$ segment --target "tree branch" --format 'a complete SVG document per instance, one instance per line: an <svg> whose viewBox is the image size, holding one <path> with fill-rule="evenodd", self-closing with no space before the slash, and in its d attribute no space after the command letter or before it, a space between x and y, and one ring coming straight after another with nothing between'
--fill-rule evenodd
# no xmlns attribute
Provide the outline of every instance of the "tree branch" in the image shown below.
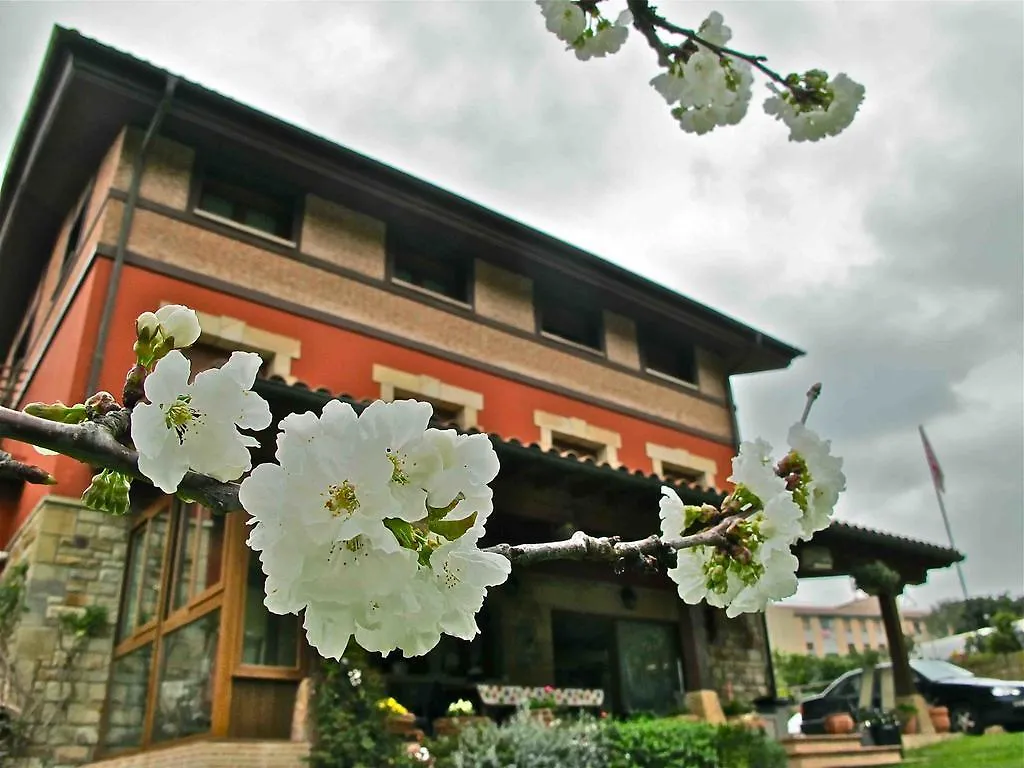
<svg viewBox="0 0 1024 768"><path fill-rule="evenodd" d="M555 560L583 560L613 564L619 574L632 565L647 569L671 564L676 550L703 545L727 545L726 531L746 514L730 514L716 517L712 527L687 536L664 540L655 535L641 540L623 542L620 537L596 537L577 531L569 540L521 545L498 544L484 550L505 556L515 565L525 566ZM115 440L109 428L97 423L63 424L0 407L0 438L11 438L64 454L90 465L119 471L138 479L145 479L138 468L138 453ZM190 471L182 481L179 493L200 502L215 512L228 513L243 510L238 498L239 483L226 483ZM128 415L123 410L106 413L101 419L117 420Z"/></svg>
<svg viewBox="0 0 1024 768"><path fill-rule="evenodd" d="M33 484L42 484L51 485L56 483L55 479L46 471L39 467L25 463L13 458L10 453L0 450L0 478L12 478Z"/></svg>
<svg viewBox="0 0 1024 768"><path fill-rule="evenodd" d="M128 412L124 409L109 412L100 417L102 423L86 422L78 424L61 424L0 406L0 438L10 438L55 451L89 465L118 471L137 479L146 479L138 469L138 454L115 439L107 423L123 421L127 423ZM207 476L188 471L180 485L180 493L205 505L215 512L226 513L243 510L238 498L238 484L221 482Z"/></svg>

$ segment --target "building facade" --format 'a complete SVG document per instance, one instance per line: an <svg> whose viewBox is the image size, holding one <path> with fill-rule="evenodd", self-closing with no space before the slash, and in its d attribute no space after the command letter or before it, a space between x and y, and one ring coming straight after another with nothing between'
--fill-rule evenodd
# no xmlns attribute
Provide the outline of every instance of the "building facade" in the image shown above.
<svg viewBox="0 0 1024 768"><path fill-rule="evenodd" d="M805 654L814 656L841 655L868 650L886 651L888 642L882 619L881 608L876 597L866 597L835 606L813 606L773 604L766 611L769 640L774 651L792 654ZM929 612L904 608L900 612L904 636L915 643L930 639L924 620Z"/></svg>
<svg viewBox="0 0 1024 768"><path fill-rule="evenodd" d="M729 377L786 367L800 351L564 243L69 30L56 30L0 192L0 403L14 409L37 401L74 403L101 389L118 394L133 358L134 318L165 303L183 303L199 311L204 335L189 352L195 371L222 362L233 348L259 352L265 361L257 386L278 418L339 398L354 404L412 396L434 404L435 424L488 433L502 462L487 543L551 540L574 531L642 537L657 530L660 486L671 482L689 504L720 501L738 439ZM11 564L27 563L28 610L14 641L20 662L51 664L55 616L93 604L109 609L111 631L87 643L70 706L45 743L58 765L224 765L299 766L305 745L293 725L313 659L296 616L271 616L263 606L263 571L244 545L246 521L164 496L136 481L131 515L122 519L91 513L77 501L91 478L87 466L4 439L1 448L57 477L55 487L0 480L0 544ZM393 693L428 720L481 683L602 688L613 711L690 709L719 718L718 696L751 700L775 695L764 618L683 605L665 576L558 563L517 572L489 598L472 644L449 639L422 659L381 661ZM860 531L855 540L884 555L896 540ZM273 458L273 429L261 435L254 463ZM947 562L928 549L914 576ZM835 527L836 551L844 550L844 528Z"/></svg>

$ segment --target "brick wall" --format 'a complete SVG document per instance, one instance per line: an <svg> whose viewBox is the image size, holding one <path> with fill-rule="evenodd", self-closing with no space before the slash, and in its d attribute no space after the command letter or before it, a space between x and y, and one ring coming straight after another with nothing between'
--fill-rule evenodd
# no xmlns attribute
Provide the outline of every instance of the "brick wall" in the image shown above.
<svg viewBox="0 0 1024 768"><path fill-rule="evenodd" d="M27 610L14 637L14 649L23 678L36 663L42 664L35 694L46 698L42 716L48 719L58 703L71 694L66 714L53 715L53 725L41 735L38 757L48 759L53 766L74 766L91 759L98 740L100 719L105 696L126 551L127 528L124 520L85 509L76 501L48 495L36 507L10 543L11 564L28 563L26 586ZM60 683L55 665L63 658L57 646L57 618L61 613L96 604L107 608L111 624L108 633L89 641L76 662L71 682Z"/></svg>

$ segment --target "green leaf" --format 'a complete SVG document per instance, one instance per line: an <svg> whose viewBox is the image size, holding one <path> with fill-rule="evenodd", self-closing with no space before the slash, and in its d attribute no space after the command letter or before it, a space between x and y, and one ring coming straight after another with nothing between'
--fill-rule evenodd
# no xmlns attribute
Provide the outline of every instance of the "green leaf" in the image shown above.
<svg viewBox="0 0 1024 768"><path fill-rule="evenodd" d="M462 536L475 524L477 513L474 512L467 517L459 520L445 521L432 521L430 524L430 530L452 541L456 540Z"/></svg>
<svg viewBox="0 0 1024 768"><path fill-rule="evenodd" d="M384 524L395 536L397 540L403 547L411 549L416 549L416 534L412 525L406 521L396 518L384 519Z"/></svg>
<svg viewBox="0 0 1024 768"><path fill-rule="evenodd" d="M76 424L86 420L87 416L87 410L85 404L77 404L73 406L68 406L60 401L52 404L31 403L22 410L29 415L65 424Z"/></svg>

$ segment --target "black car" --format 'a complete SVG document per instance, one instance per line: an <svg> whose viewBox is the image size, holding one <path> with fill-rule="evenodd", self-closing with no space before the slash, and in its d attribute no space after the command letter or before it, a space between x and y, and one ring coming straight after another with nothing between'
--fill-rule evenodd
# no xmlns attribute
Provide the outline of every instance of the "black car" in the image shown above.
<svg viewBox="0 0 1024 768"><path fill-rule="evenodd" d="M981 734L988 726L999 725L1011 732L1024 731L1024 682L981 678L962 668L945 661L936 660L910 659L917 691L933 706L944 706L949 709L952 729L972 734ZM821 694L801 701L801 729L804 734L823 734L825 717L845 711L855 716L861 705L861 687L863 672L858 669L846 673L830 684ZM875 673L870 708L881 709L881 675ZM879 664L876 670L891 669L891 664Z"/></svg>

